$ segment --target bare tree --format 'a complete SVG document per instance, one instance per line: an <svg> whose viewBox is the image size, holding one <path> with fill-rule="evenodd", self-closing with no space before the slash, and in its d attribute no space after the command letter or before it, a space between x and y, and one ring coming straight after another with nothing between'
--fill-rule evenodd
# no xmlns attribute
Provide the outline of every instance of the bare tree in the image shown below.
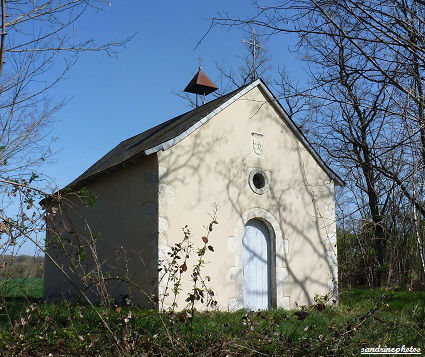
<svg viewBox="0 0 425 357"><path fill-rule="evenodd" d="M222 95L228 92L251 82L261 77L265 82L269 82L270 80L269 74L271 70L270 60L266 46L267 38L256 31L255 28L250 28L250 31L247 31L247 39L242 40L246 50L245 54L239 56L239 66L236 68L226 66L224 63L216 63L216 66L220 73L220 81L222 85L219 89L217 95Z"/></svg>
<svg viewBox="0 0 425 357"><path fill-rule="evenodd" d="M82 52L100 51L112 55L129 40L99 44L91 39L77 40L75 27L83 16L100 11L106 3L102 1L70 0L66 1L56 0L35 1L1 0L0 91L0 231L2 238L0 245L0 255L11 254L12 258L18 254L22 245L27 242L32 242L38 249L46 254L46 259L53 259L46 252L44 243L45 223L49 216L37 203L40 199L50 196L57 200L61 200L61 195L52 195L56 190L55 184L43 174L42 165L51 153L49 135L49 125L53 123L54 115L63 105L63 101L53 98L53 90L69 71ZM7 267L3 265L2 274L7 277ZM6 307L4 296L0 293L1 299ZM4 281L2 287L8 283Z"/></svg>
<svg viewBox="0 0 425 357"><path fill-rule="evenodd" d="M367 205L373 226L378 266L383 266L385 254L385 236L382 222L392 194L397 190L412 207L414 215L425 219L423 180L425 169L424 64L425 3L415 0L372 1L368 2L323 0L305 1L260 1L256 1L257 14L253 17L236 19L226 15L212 20L222 26L257 26L272 35L294 33L299 36L299 47L310 67L310 87L291 95L305 97L311 118L320 118L319 123L325 124L315 131L322 139L316 142L328 158L345 166L345 174L355 183L360 201L354 211L360 211ZM425 275L423 234L418 229L417 240L423 273Z"/></svg>
<svg viewBox="0 0 425 357"><path fill-rule="evenodd" d="M116 42L98 43L92 39L78 39L77 25L84 16L97 14L109 2L101 0L37 0L33 1L15 0L0 0L1 22L0 47L0 230L1 237L0 255L8 254L12 262L24 243L31 242L63 273L64 279L72 279L69 275L48 252L44 243L46 220L52 219L56 212L47 212L36 203L41 199L48 197L57 202L59 207L69 205L71 201L61 192L54 193L57 189L53 181L43 174L43 164L51 154L51 142L49 138L49 129L55 114L63 106L63 100L55 98L53 90L69 71L80 55L85 52L102 52L112 56L131 38ZM8 317L7 302L4 293L9 277L7 264L2 264L2 273L3 279L0 288L0 299ZM102 288L104 281L102 277L96 280L98 269L89 274L85 273L89 283L98 282L97 289ZM91 235L85 250L91 252L95 259L94 239ZM99 318L110 333L109 325L98 312ZM88 294L82 291L82 297L91 304ZM84 195L73 193L79 197L84 200ZM13 321L9 321L11 329L14 329ZM117 338L111 333L116 344Z"/></svg>
<svg viewBox="0 0 425 357"><path fill-rule="evenodd" d="M114 56L116 50L128 40L98 44L92 39L79 40L73 35L79 20L90 12L97 13L106 2L79 0L66 1L56 0L35 1L1 0L1 18L0 73L0 175L2 203L0 209L4 233L7 228L5 222L12 220L21 227L34 231L39 230L40 212L35 212L34 199L42 193L29 187L45 188L49 180L42 174L41 166L50 154L49 127L56 112L63 106L63 101L52 98L52 90L64 77L78 58L79 54L90 51L102 51ZM12 239L11 243L16 244L16 239Z"/></svg>

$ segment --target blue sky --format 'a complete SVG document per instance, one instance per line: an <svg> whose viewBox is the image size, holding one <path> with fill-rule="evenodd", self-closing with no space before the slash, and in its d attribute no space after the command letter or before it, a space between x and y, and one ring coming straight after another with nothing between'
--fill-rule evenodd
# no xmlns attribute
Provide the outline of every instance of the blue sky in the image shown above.
<svg viewBox="0 0 425 357"><path fill-rule="evenodd" d="M44 168L44 172L55 180L58 186L62 187L74 179L121 141L190 109L187 103L172 93L184 88L197 70L198 65L197 56L204 58L202 66L209 77L217 83L219 76L215 63L221 62L228 66L238 66L238 55L245 54L242 39L248 35L239 29L214 28L194 52L194 47L208 28L211 18L222 12L228 12L234 16L247 16L254 11L249 1L150 1L119 0L112 1L112 5L99 13L88 13L76 27L76 36L82 38L93 38L100 42L123 39L132 34L136 35L120 52L116 59L100 53L83 54L62 83L50 94L58 100L66 99L67 103L55 116L55 122L51 128L51 136L58 138L53 145L55 154ZM274 68L285 66L291 75L299 79L302 75L301 61L287 49L294 41L286 35L280 35L268 41L267 46ZM33 254L34 248L27 244L20 253Z"/></svg>

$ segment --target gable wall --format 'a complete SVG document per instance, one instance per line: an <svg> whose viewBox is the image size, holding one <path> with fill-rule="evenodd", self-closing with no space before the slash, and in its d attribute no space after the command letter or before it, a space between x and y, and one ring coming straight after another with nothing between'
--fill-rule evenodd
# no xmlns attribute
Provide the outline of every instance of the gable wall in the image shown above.
<svg viewBox="0 0 425 357"><path fill-rule="evenodd" d="M323 294L329 291L332 274L336 275L336 268L333 262L335 231L333 184L311 156L286 126L270 104L266 102L260 88L256 87L222 111L196 131L168 150L158 152L159 178L159 218L160 226L159 247L160 257L165 257L168 249L183 238L182 227L189 225L195 245L202 246L201 238L206 232L204 227L209 223L213 203L220 205L217 222L210 237L210 242L216 252L208 252L205 258L208 263L203 273L211 277L211 284L222 309L241 307L241 237L244 221L255 216L269 217L268 221L275 221L278 238L276 242L276 280L277 306L293 307L295 302L302 304L312 303L315 294ZM261 168L267 172L270 180L270 191L262 195L255 194L248 185L248 175L251 168ZM264 154L260 157L254 155L251 132L263 134ZM179 307L184 307L185 295L192 285L188 278L184 280Z"/></svg>

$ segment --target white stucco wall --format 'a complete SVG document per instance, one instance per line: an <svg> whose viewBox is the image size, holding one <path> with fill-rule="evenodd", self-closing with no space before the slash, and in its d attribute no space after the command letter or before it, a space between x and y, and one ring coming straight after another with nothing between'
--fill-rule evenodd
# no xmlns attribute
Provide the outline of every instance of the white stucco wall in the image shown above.
<svg viewBox="0 0 425 357"><path fill-rule="evenodd" d="M221 309L234 309L242 307L241 283L242 279L241 252L241 236L246 220L257 217L267 222L275 238L276 269L275 276L276 306L293 307L297 304L311 304L316 293L322 295L333 289L332 280L337 274L335 259L335 219L334 184L285 124L272 105L266 101L260 89L256 87L222 111L196 131L168 150L158 152L159 176L159 220L160 224L159 255L165 256L170 247L182 239L182 227L187 225L191 228L194 243L200 246L213 204L219 204L218 222L209 240L216 250L206 255L207 264L204 274L211 277L211 285L216 294ZM248 183L249 172L256 167L266 172L270 183L269 189L261 195L253 192ZM183 281L183 290L180 294L179 307L184 308L186 295L192 284L188 279ZM171 298L166 298L167 303L171 304Z"/></svg>

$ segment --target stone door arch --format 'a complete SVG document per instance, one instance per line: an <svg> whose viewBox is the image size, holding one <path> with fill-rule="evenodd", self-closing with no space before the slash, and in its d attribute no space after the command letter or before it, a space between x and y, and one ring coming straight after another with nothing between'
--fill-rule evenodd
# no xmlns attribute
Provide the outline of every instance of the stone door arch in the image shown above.
<svg viewBox="0 0 425 357"><path fill-rule="evenodd" d="M236 310L244 307L243 300L243 270L242 247L242 239L247 222L253 219L259 220L263 222L270 232L271 270L271 307L278 307L289 308L290 303L290 299L285 290L285 283L288 279L287 259L288 249L288 240L284 239L279 221L267 210L259 208L252 208L243 213L238 222L233 236L229 237L228 246L229 250L234 254L234 262L233 266L229 267L228 276L229 280L235 285L236 296L230 299L228 306L229 310Z"/></svg>

